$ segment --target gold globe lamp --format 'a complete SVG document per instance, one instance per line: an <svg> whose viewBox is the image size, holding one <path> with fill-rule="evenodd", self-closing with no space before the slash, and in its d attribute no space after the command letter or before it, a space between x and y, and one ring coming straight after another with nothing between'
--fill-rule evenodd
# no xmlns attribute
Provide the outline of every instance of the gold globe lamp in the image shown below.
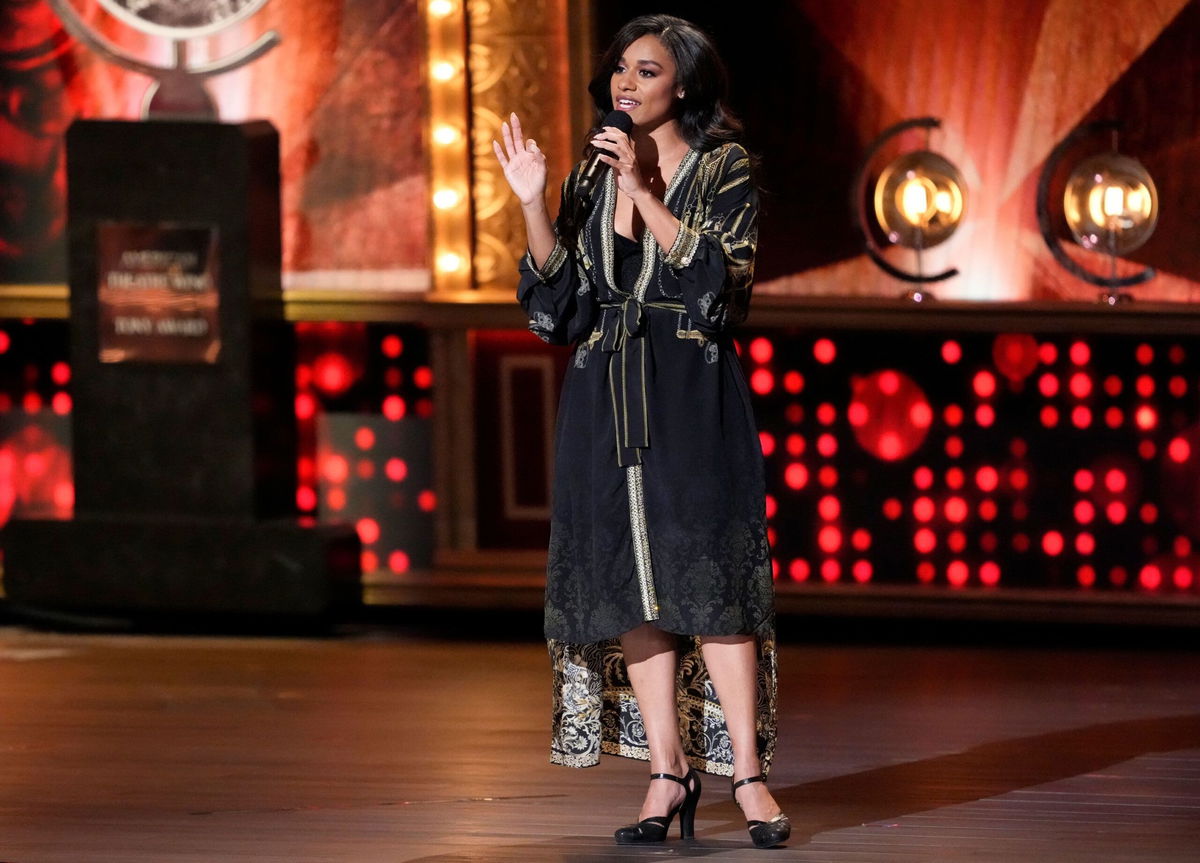
<svg viewBox="0 0 1200 863"><path fill-rule="evenodd" d="M908 120L886 129L870 147L859 168L854 188L855 206L865 251L876 265L893 277L915 285L904 296L918 302L933 296L920 285L951 278L959 272L955 267L932 275L924 271L923 252L948 240L963 221L967 203L967 186L959 169L946 158L928 148L929 131L940 127L940 119L929 117ZM881 170L870 196L871 206L868 212L867 179L872 161L885 144L902 133L914 129L925 129L926 147L897 156ZM885 260L875 236L880 232L887 243L913 249L916 256L916 273L901 269Z"/></svg>
<svg viewBox="0 0 1200 863"><path fill-rule="evenodd" d="M1151 268L1123 278L1117 275L1117 260L1143 245L1152 234L1157 224L1159 210L1157 189L1149 172L1138 160L1117 151L1118 123L1103 122L1081 127L1056 148L1044 168L1038 196L1038 214L1043 236L1057 261L1076 276L1102 288L1099 299L1110 306L1131 298L1120 289L1147 281L1156 274ZM1106 273L1093 273L1065 254L1055 236L1049 208L1050 182L1068 147L1075 145L1082 137L1106 132L1112 135L1111 149L1085 158L1077 164L1066 179L1062 202L1062 215L1073 239L1080 247L1106 255L1109 263Z"/></svg>

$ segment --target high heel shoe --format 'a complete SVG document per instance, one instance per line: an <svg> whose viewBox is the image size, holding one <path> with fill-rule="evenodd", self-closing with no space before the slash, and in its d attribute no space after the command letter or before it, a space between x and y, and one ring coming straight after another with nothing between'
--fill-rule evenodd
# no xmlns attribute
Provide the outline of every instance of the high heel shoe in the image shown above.
<svg viewBox="0 0 1200 863"><path fill-rule="evenodd" d="M694 819L701 791L701 782L695 771L690 768L683 778L667 773L653 773L649 779L668 779L683 785L685 790L685 798L664 816L647 818L635 824L617 829L613 835L617 844L635 844L663 842L666 838L671 823L677 812L680 820L680 839L690 839L694 837Z"/></svg>
<svg viewBox="0 0 1200 863"><path fill-rule="evenodd" d="M753 843L756 848L771 848L785 841L789 838L791 830L790 822L786 815L781 812L769 821L749 820L747 824L748 832ZM741 786L757 782L765 782L765 777L758 775L734 782L731 786L731 793L739 808L743 808L736 797L736 790Z"/></svg>

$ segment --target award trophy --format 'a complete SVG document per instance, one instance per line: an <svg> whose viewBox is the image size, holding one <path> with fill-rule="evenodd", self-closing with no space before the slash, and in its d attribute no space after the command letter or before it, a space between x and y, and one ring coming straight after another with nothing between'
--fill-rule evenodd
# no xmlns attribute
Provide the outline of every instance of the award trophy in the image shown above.
<svg viewBox="0 0 1200 863"><path fill-rule="evenodd" d="M263 615L316 618L358 595L360 542L351 526L300 524L295 517L297 436L294 408L294 333L282 314L279 138L270 122L220 123L201 80L251 61L279 41L272 32L231 58L198 69L186 66L186 39L213 32L255 12L266 0L97 0L120 20L173 41L176 66L164 69L135 61L86 27L65 0L52 0L68 27L107 59L156 77L144 101L144 121L78 120L67 130L69 270L73 400L72 423L76 513L71 521L11 521L5 532L5 590L13 607L62 613Z"/></svg>

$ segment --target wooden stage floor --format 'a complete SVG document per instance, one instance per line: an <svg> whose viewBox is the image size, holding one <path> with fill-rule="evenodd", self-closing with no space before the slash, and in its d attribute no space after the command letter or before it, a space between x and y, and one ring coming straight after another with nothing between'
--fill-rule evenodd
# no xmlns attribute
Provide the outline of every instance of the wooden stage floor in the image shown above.
<svg viewBox="0 0 1200 863"><path fill-rule="evenodd" d="M781 650L781 746L772 784L796 826L788 847L772 851L751 849L722 779L707 780L694 842L633 849L613 846L610 831L634 817L647 774L644 764L614 758L586 771L551 767L546 760L548 673L541 643L442 638L366 626L326 639L55 634L0 627L0 861L7 863L168 863L172 861L527 863L701 858L710 861L995 861L1029 863L1200 860L1200 654L1192 650L882 646L791 644Z"/></svg>

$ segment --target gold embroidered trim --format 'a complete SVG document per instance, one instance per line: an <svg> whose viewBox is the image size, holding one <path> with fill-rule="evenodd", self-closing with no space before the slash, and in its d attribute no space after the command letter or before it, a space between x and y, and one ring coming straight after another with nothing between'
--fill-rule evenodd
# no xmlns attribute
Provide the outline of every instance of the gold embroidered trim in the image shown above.
<svg viewBox="0 0 1200 863"><path fill-rule="evenodd" d="M676 334L677 338L683 340L693 339L697 341L702 348L707 343L708 337L698 330L692 329L687 330L683 329L677 329Z"/></svg>
<svg viewBox="0 0 1200 863"><path fill-rule="evenodd" d="M664 257L664 262L674 269L681 269L689 266L699 246L700 236L697 232L681 223L678 233L672 247Z"/></svg>
<svg viewBox="0 0 1200 863"><path fill-rule="evenodd" d="M659 608L652 573L652 566L645 514L644 493L641 464L627 467L627 484L630 508L630 517L635 565L641 596L644 619L648 621L659 619Z"/></svg>
<svg viewBox="0 0 1200 863"><path fill-rule="evenodd" d="M604 335L604 330L596 329L583 344L590 350L595 344L603 339Z"/></svg>
<svg viewBox="0 0 1200 863"><path fill-rule="evenodd" d="M527 250L526 257L527 265L542 282L547 283L555 277L567 259L567 248L557 239L555 245L543 266L539 268L534 261L532 253Z"/></svg>

